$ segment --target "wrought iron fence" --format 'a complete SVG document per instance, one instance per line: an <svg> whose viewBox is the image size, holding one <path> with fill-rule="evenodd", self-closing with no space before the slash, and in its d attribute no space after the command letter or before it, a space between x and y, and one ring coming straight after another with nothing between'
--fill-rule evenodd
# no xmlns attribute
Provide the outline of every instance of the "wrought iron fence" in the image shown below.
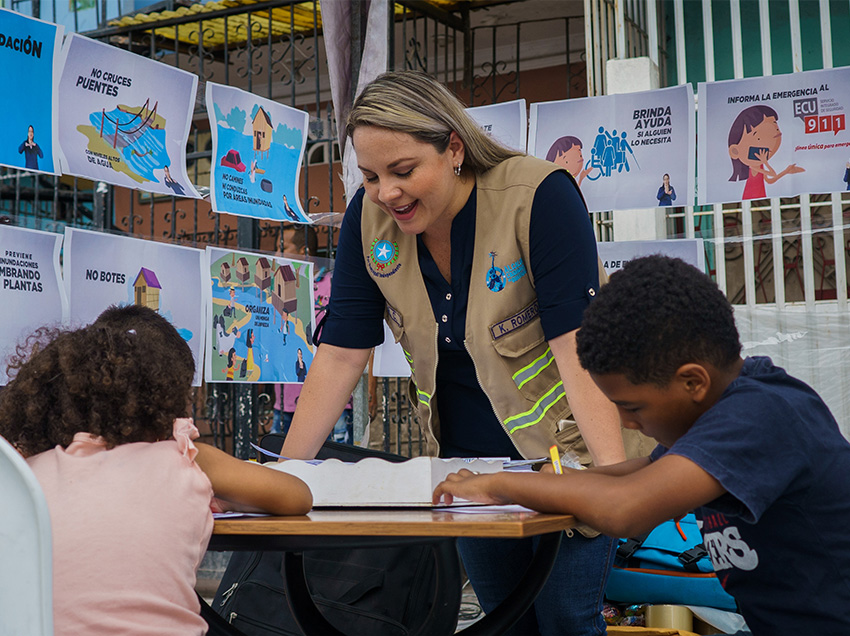
<svg viewBox="0 0 850 636"><path fill-rule="evenodd" d="M338 145L318 1L268 0L196 12L178 11L185 3L174 0L144 20L125 16L116 22L123 4L103 1L71 5L67 15L53 0L15 1L13 8L28 15L63 22L69 30L84 29L84 35L198 75L199 91L187 148L188 174L201 187L207 182L212 158L212 141L203 98L206 81L232 85L310 113L307 157L302 170L302 205L311 211L344 212ZM52 177L4 168L0 170L0 213L19 226L59 232L69 225L203 248L208 245L287 253L296 257L300 245L309 256L333 258L337 235L334 226L320 226L315 230L286 223L259 221L214 213L207 201L155 195L67 176ZM526 97L529 101L540 100L520 79L541 65L527 55L526 37L545 37L559 42L558 80L541 99L561 99L585 94L582 17L473 27L468 8L452 14L426 2L407 0L391 3L392 27L388 31L389 67L424 70L450 86L471 106ZM268 429L273 403L266 385L205 384L197 390L192 414L211 441L243 458L250 456L250 443ZM371 445L410 456L423 452L418 420L406 397L407 379L382 379L380 416L372 423ZM369 418L365 390L355 393L355 430L363 430ZM94 13L74 13L74 6Z"/></svg>

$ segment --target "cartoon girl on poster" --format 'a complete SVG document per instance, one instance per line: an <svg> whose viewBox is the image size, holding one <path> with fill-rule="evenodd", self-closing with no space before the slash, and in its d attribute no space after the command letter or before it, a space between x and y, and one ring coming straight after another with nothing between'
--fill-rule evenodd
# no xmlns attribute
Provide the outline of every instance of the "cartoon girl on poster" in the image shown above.
<svg viewBox="0 0 850 636"><path fill-rule="evenodd" d="M728 138L728 150L733 166L733 173L729 180L733 181L746 180L742 200L766 198L765 183L772 184L787 174L805 172L804 168L791 164L778 174L767 161L776 154L780 146L782 135L777 123L778 116L775 110L765 105L756 105L747 108L738 115L730 130Z"/></svg>
<svg viewBox="0 0 850 636"><path fill-rule="evenodd" d="M565 136L556 140L550 148L547 154L546 159L566 169L575 179L579 187L592 168L588 167L584 169L584 160L582 152L582 143L578 138L571 136Z"/></svg>

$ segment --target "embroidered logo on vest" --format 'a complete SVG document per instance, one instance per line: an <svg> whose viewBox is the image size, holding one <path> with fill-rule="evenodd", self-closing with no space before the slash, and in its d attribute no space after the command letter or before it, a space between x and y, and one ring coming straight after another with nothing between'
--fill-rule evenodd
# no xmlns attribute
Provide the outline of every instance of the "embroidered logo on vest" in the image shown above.
<svg viewBox="0 0 850 636"><path fill-rule="evenodd" d="M397 272L401 264L397 262L399 254L398 245L396 242L391 242L385 239L376 239L372 243L367 262L370 270L373 275L380 277L387 277Z"/></svg>
<svg viewBox="0 0 850 636"><path fill-rule="evenodd" d="M495 292L499 292L503 290L505 286L505 273L502 268L495 266L495 260L496 252L491 251L489 255L491 259L491 266L486 275L486 284L489 290Z"/></svg>
<svg viewBox="0 0 850 636"><path fill-rule="evenodd" d="M527 270L524 262L520 259L508 265L503 269L495 265L496 252L490 252L491 266L487 272L486 279L487 288L494 292L502 291L507 283L517 282L527 274Z"/></svg>
<svg viewBox="0 0 850 636"><path fill-rule="evenodd" d="M510 264L505 269L507 282L516 282L525 276L527 272L524 262L520 259Z"/></svg>

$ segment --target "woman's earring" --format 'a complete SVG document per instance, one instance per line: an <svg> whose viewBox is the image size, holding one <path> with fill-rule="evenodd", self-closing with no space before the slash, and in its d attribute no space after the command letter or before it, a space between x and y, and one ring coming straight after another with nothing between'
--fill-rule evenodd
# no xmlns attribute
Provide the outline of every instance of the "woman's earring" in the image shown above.
<svg viewBox="0 0 850 636"><path fill-rule="evenodd" d="M460 177L461 173L461 164L459 163L455 165L454 172L457 177Z"/></svg>

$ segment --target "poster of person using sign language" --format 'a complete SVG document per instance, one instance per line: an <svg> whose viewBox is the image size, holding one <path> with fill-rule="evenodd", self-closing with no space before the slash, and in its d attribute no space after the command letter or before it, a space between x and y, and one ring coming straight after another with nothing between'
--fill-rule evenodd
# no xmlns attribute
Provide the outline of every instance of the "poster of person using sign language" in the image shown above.
<svg viewBox="0 0 850 636"><path fill-rule="evenodd" d="M58 73L63 26L27 17L12 11L0 9L0 64L7 89L0 93L0 105L4 118L4 124L0 129L0 165L59 175L60 168L56 153L58 147L56 117L58 101L55 80Z"/></svg>
<svg viewBox="0 0 850 636"><path fill-rule="evenodd" d="M676 205L688 205L694 201L694 105L692 88L688 85L651 91L531 104L528 153L553 162L567 170L577 182L591 212L619 209L649 208L661 205L673 205L673 190L669 184L675 184ZM663 199L658 199L659 183L667 174L668 184Z"/></svg>

